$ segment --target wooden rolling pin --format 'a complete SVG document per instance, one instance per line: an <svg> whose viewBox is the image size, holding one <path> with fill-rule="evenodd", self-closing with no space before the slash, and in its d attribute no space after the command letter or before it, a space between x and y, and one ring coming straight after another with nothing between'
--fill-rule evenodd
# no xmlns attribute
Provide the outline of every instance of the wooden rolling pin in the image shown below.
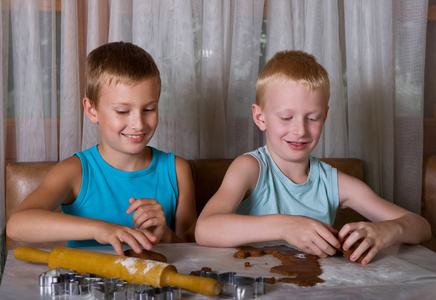
<svg viewBox="0 0 436 300"><path fill-rule="evenodd" d="M189 275L179 274L174 266L160 262L97 252L65 247L56 247L50 252L43 251L26 247L17 247L14 251L15 258L25 261L47 263L50 269L59 267L72 270L80 274L91 273L110 278L116 277L124 280L129 283L145 283L157 287L163 287L169 285L182 288L193 292L211 296L215 296L219 294L221 289L221 284L215 279Z"/></svg>

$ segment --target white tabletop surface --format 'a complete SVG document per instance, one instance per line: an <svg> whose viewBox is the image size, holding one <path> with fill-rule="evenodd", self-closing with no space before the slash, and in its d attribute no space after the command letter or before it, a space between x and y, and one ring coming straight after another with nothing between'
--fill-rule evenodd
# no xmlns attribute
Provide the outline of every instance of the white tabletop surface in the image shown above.
<svg viewBox="0 0 436 300"><path fill-rule="evenodd" d="M325 282L312 287L300 287L296 285L277 282L273 284L267 284L265 295L256 299L410 299L436 299L436 253L429 250L419 245L401 245L397 244L378 253L371 263L365 266L348 260L339 256L335 256L319 260L323 271L321 277ZM271 255L243 259L233 258L236 248L209 248L190 243L182 244L162 244L155 246L152 250L163 254L168 258L168 262L176 267L179 273L187 274L205 267L210 267L216 273L234 272L242 276L258 277L258 276L279 278L282 276L268 272L271 267L280 264L279 260ZM40 296L39 275L49 270L47 265L43 263L30 263L17 260L13 255L13 251L9 251L0 289L0 299L54 299L47 296ZM182 299L212 299L214 298L183 291ZM87 249L100 252L115 253L110 246ZM93 299L88 296L70 296L66 299ZM267 245L282 245L284 242L274 242ZM244 262L250 262L251 267L245 267Z"/></svg>

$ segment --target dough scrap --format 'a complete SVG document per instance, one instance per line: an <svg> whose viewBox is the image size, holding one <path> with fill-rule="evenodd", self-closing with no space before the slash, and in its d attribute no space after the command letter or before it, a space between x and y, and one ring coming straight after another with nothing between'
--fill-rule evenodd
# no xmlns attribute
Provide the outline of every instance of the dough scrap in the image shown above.
<svg viewBox="0 0 436 300"><path fill-rule="evenodd" d="M292 276L278 279L280 282L296 284L300 286L312 286L325 281L319 277L322 273L322 269L319 263L317 256L305 253L295 249L282 245L277 246L272 246L261 248L257 248L250 246L243 246L235 248L239 250L232 255L236 258L259 257L268 254L270 254L277 258L281 261L281 265L270 268L270 272L286 276Z"/></svg>
<svg viewBox="0 0 436 300"><path fill-rule="evenodd" d="M343 250L341 246L341 249L338 249L339 252L342 252L343 256L344 257L350 260L350 258L354 251L358 248L362 241L363 240L358 240L347 250ZM364 258L368 253L369 252L369 248L365 250L365 251L355 262L361 263ZM344 239L344 243L350 235L349 233Z"/></svg>
<svg viewBox="0 0 436 300"><path fill-rule="evenodd" d="M130 257L140 258L140 259L157 261L166 263L167 261L167 257L164 255L160 253L148 250L142 249L142 252L140 253L136 253L133 249L129 249L124 251L124 255Z"/></svg>

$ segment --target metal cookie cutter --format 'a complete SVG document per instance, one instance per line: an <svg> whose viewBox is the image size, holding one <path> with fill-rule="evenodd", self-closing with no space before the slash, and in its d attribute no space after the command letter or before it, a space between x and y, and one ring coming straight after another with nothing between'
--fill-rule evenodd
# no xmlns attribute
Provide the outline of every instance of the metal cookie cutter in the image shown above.
<svg viewBox="0 0 436 300"><path fill-rule="evenodd" d="M254 277L239 276L234 272L229 272L218 274L214 272L210 272L201 270L203 271L198 271L191 273L193 275L216 279L220 282L222 286L220 296L234 299L239 300L243 300L252 299L265 294L266 281L264 277L252 278Z"/></svg>
<svg viewBox="0 0 436 300"><path fill-rule="evenodd" d="M43 273L39 276L40 292L41 295L49 295L53 296L66 295L80 295L79 284L79 280L76 276L77 274L73 271L61 268L57 268L50 271Z"/></svg>
<svg viewBox="0 0 436 300"><path fill-rule="evenodd" d="M54 298L66 295L92 295L91 299L100 300L164 300L168 299L175 300L181 300L181 288L169 286L161 288L153 287L147 284L129 284L125 281L118 278L106 278L90 273L82 274L78 274L74 271L61 268L58 268L42 273L39 277L41 295L48 295Z"/></svg>

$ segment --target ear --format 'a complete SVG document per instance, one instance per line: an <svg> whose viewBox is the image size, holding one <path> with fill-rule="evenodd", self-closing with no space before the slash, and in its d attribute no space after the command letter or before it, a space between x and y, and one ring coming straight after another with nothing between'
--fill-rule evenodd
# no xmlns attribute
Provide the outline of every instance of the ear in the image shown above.
<svg viewBox="0 0 436 300"><path fill-rule="evenodd" d="M329 109L329 106L327 106L324 117L323 121L323 125L324 124L327 118L328 113Z"/></svg>
<svg viewBox="0 0 436 300"><path fill-rule="evenodd" d="M266 129L266 125L264 119L263 112L262 108L258 105L257 104L253 104L252 107L252 111L253 119L255 123L261 131L265 131Z"/></svg>
<svg viewBox="0 0 436 300"><path fill-rule="evenodd" d="M93 123L98 123L98 116L97 111L95 105L93 101L87 97L86 96L83 100L83 103L84 111L89 120Z"/></svg>

